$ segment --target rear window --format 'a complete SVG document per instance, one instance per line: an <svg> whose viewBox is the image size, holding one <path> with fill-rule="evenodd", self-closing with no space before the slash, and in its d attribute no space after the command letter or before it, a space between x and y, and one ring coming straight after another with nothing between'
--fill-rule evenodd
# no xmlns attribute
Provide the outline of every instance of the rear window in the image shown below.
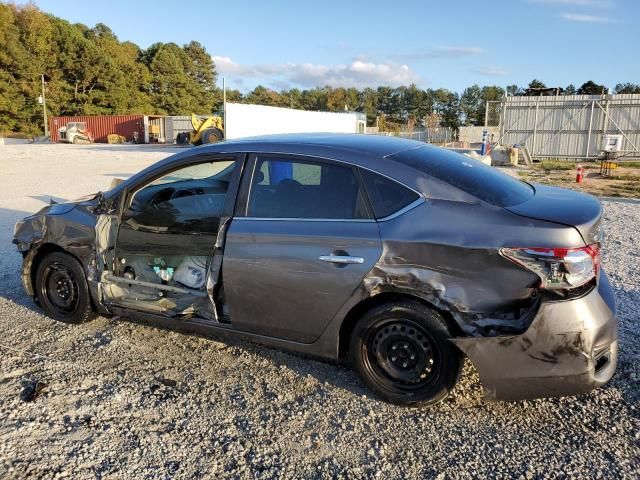
<svg viewBox="0 0 640 480"><path fill-rule="evenodd" d="M408 165L422 172L445 182L465 192L493 205L504 207L512 206L525 202L535 194L531 186L492 167L458 153L445 150L427 147L422 147L417 149L407 150L396 154L390 157Z"/></svg>

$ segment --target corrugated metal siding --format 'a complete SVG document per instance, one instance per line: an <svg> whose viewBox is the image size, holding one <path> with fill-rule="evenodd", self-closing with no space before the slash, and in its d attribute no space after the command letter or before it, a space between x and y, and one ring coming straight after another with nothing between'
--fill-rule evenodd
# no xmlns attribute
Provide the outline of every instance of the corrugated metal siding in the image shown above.
<svg viewBox="0 0 640 480"><path fill-rule="evenodd" d="M49 120L49 129L52 142L58 142L58 129L70 122L86 122L88 129L92 132L95 142L102 143L106 143L108 135L113 133L127 137L127 141L133 141L134 136L134 132L138 132L139 141L143 141L145 132L144 119L144 115L115 115L111 116L77 116L51 117Z"/></svg>
<svg viewBox="0 0 640 480"><path fill-rule="evenodd" d="M459 142L477 143L481 142L484 130L487 130L489 137L489 141L495 141L499 138L500 134L499 128L492 126L488 127L480 126L461 126L459 129Z"/></svg>
<svg viewBox="0 0 640 480"><path fill-rule="evenodd" d="M191 123L191 116L169 116L164 118L165 122L166 142L169 143L175 143L178 133L189 132L193 130Z"/></svg>
<svg viewBox="0 0 640 480"><path fill-rule="evenodd" d="M640 94L626 94L622 95L595 96L583 95L552 97L508 97L501 105L502 112L500 126L502 134L501 143L511 145L525 143L534 157L572 157L577 158L598 157L600 153L603 133L623 133L628 138L623 138L622 148L629 155L640 156Z"/></svg>

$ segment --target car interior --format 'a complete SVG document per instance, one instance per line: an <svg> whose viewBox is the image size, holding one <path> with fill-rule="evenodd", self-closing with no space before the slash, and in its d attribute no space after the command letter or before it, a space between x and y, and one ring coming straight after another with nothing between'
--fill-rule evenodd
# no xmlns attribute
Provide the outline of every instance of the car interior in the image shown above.
<svg viewBox="0 0 640 480"><path fill-rule="evenodd" d="M155 180L134 193L129 207L123 217L118 235L116 277L118 285L109 287L110 294L122 304L133 302L139 306L138 300L144 300L145 308L190 316L197 313L208 318L216 315L207 299L207 278L224 207L226 195L235 165L235 161L204 163L198 172L198 165L183 168ZM213 170L217 170L213 175L203 176ZM163 289L154 288L155 285L165 285Z"/></svg>

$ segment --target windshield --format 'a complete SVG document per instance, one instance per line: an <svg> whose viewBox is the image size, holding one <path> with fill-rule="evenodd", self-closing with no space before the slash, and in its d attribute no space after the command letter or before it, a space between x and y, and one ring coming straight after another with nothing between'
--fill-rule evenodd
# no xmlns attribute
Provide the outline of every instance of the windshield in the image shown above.
<svg viewBox="0 0 640 480"><path fill-rule="evenodd" d="M461 154L444 149L424 146L419 148L403 151L393 155L390 158L408 165L430 176L443 181L465 192L493 205L504 207L512 206L525 202L534 195L534 189L528 184L506 174L495 168Z"/></svg>

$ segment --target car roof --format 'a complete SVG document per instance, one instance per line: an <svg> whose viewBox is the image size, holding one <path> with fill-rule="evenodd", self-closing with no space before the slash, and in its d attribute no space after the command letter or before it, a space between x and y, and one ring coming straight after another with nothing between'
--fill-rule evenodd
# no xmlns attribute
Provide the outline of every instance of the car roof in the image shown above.
<svg viewBox="0 0 640 480"><path fill-rule="evenodd" d="M225 141L186 149L155 164L133 176L109 192L112 196L127 185L138 181L185 159L201 155L214 154L218 155L242 153L280 153L292 155L311 156L342 161L380 173L396 180L418 192L425 193L429 188L424 184L425 174L406 164L396 154L405 151L421 148L431 150L436 156L441 148L421 142L391 136L359 134L329 133L306 133L302 134L283 134L260 136ZM451 187L442 185L438 190ZM428 181L433 185L434 179ZM441 180L435 182L441 184Z"/></svg>
<svg viewBox="0 0 640 480"><path fill-rule="evenodd" d="M426 146L424 143L391 136L336 133L304 133L302 134L282 134L259 136L225 141L218 144L204 146L199 148L218 151L222 148L229 147L239 150L250 151L267 151L275 148L286 147L288 152L293 153L297 150L308 150L313 147L337 151L341 150L360 153L378 157L386 157L405 150Z"/></svg>

